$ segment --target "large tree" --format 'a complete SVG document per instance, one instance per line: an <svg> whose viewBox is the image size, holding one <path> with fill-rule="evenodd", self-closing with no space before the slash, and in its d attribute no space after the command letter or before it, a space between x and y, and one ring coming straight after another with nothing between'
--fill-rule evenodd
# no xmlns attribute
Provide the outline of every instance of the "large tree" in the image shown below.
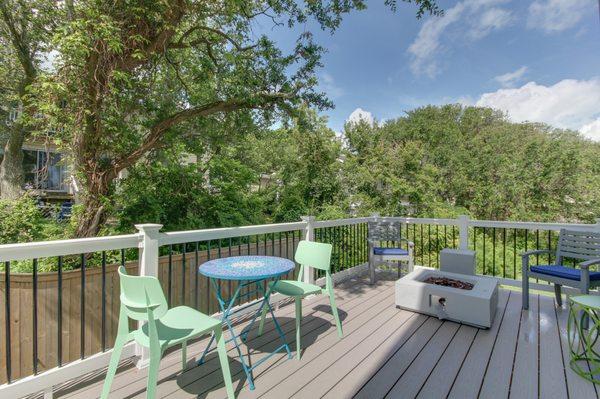
<svg viewBox="0 0 600 399"><path fill-rule="evenodd" d="M323 49L314 43L309 32L302 32L292 53L286 55L266 36L256 36L255 22L292 25L314 19L321 28L334 32L346 12L366 7L362 0L343 0L298 2L293 0L231 0L209 1L196 0L128 1L81 0L66 4L70 18L55 35L53 44L57 54L54 72L40 78L36 94L42 126L52 125L57 134L56 139L71 154L82 204L76 236L94 236L105 220L112 205L111 195L115 180L121 171L135 164L151 152L170 146L175 137L202 135L217 123L226 123L233 118L260 120L269 123L303 103L322 108L332 105L323 95L315 91L315 73ZM440 13L435 1L416 0L418 17L427 12ZM396 1L387 0L392 9Z"/></svg>

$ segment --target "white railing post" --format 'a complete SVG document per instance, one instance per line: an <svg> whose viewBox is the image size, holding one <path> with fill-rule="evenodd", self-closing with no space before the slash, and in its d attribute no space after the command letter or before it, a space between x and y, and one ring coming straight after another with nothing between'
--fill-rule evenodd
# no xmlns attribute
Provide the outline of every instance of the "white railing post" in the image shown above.
<svg viewBox="0 0 600 399"><path fill-rule="evenodd" d="M461 215L458 217L459 237L459 248L463 250L467 250L468 248L468 236L469 220L469 216L465 215Z"/></svg>
<svg viewBox="0 0 600 399"><path fill-rule="evenodd" d="M314 241L314 228L313 224L316 219L314 216L302 216L301 220L307 223L305 227L302 234L302 239L309 241ZM304 272L303 280L307 283L314 284L315 281L313 268L309 267L305 267Z"/></svg>
<svg viewBox="0 0 600 399"><path fill-rule="evenodd" d="M135 226L138 230L142 238L139 244L139 276L149 276L158 277L159 239L159 232L162 227L162 224L139 224ZM136 344L136 348L135 352L139 359L136 364L139 369L147 366L149 362L149 353L148 349ZM143 323L139 322L137 327L141 328Z"/></svg>
<svg viewBox="0 0 600 399"><path fill-rule="evenodd" d="M595 230L600 232L600 218L596 218L596 223L594 227Z"/></svg>

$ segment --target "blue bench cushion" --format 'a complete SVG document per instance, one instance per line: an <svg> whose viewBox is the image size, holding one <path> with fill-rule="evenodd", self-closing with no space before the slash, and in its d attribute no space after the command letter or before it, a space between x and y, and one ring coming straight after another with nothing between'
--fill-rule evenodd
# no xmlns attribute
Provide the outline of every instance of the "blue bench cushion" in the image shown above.
<svg viewBox="0 0 600 399"><path fill-rule="evenodd" d="M537 266L531 266L530 269L533 272L567 279L579 281L581 277L581 270L579 269L564 266L560 265L539 265ZM590 280L600 280L600 272L594 272L590 271Z"/></svg>
<svg viewBox="0 0 600 399"><path fill-rule="evenodd" d="M406 250L401 248L389 248L379 247L375 247L374 246L373 251L375 255L407 255L410 253Z"/></svg>

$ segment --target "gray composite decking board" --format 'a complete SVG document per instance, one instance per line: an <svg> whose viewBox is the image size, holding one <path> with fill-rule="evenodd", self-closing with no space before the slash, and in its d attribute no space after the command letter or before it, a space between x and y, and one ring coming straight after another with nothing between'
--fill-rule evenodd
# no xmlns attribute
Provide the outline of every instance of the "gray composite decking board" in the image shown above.
<svg viewBox="0 0 600 399"><path fill-rule="evenodd" d="M294 359L290 361L281 362L275 367L265 370L263 374L265 383L257 384L255 391L251 392L244 388L242 397L254 398L259 397L280 397L280 393L285 386L284 392L289 396L294 393L314 370L320 367L319 363L315 363L315 359L326 359L330 357L343 355L345 346L352 344L356 345L360 341L357 335L362 333L369 326L379 326L381 321L386 320L397 314L392 311L393 297L393 288L378 297L376 301L371 300L365 300L364 310L348 323L343 323L344 331L344 338L340 340L334 328L319 338L311 345L307 346L306 338L303 336L304 347L301 361ZM411 314L406 311L403 317L409 318Z"/></svg>
<svg viewBox="0 0 600 399"><path fill-rule="evenodd" d="M532 399L538 398L539 377L538 370L539 359L538 354L539 322L539 294L531 297L529 310L521 310L521 318L519 332L517 340L509 397L513 398Z"/></svg>
<svg viewBox="0 0 600 399"><path fill-rule="evenodd" d="M410 338L374 375L361 389L355 396L357 398L383 398L393 386L396 382L399 376L409 367L413 360L420 352L443 324L443 322L433 318L429 318Z"/></svg>
<svg viewBox="0 0 600 399"><path fill-rule="evenodd" d="M392 332L400 329L414 317L414 313L392 308L391 312L381 317L372 319L355 332L350 340L343 340L331 347L319 353L317 357L309 360L303 365L301 370L287 378L284 383L278 384L263 397L267 398L279 398L287 394L297 398L309 397L307 398L321 397L346 373L354 364L362 362L376 346L388 338Z"/></svg>
<svg viewBox="0 0 600 399"><path fill-rule="evenodd" d="M256 391L249 390L231 345L229 349L231 371L238 370L233 379L240 398L340 398L361 397L378 399L386 396L404 398L487 398L514 397L565 398L583 398L598 398L594 386L574 373L568 366L569 355L566 334L567 310L554 308L553 298L532 294L530 311L521 313L521 296L519 292L500 290L498 307L493 326L487 331L397 309L394 305L393 281L379 280L377 285L369 286L361 279L336 286L337 306L347 314L343 322L345 337L339 340L328 311L329 305L326 297L315 297L304 302L303 356L300 362L280 353L259 366L255 373ZM180 374L180 350L167 355L162 361L157 398L225 397L220 369L214 353L203 366L191 368ZM129 368L117 374L111 398L145 398L146 371ZM96 378L72 387L67 396L57 392L56 397L84 398L98 398L102 382ZM270 321L262 337L251 336L249 343L251 354L272 346L278 338ZM293 306L286 305L275 312L279 320L285 320L283 327L294 355L294 337ZM188 360L199 355L207 341L202 339L188 347Z"/></svg>
<svg viewBox="0 0 600 399"><path fill-rule="evenodd" d="M598 398L595 386L578 375L570 368L569 363L570 355L567 334L567 328L568 308L566 305L567 301L564 301L563 307L561 308L556 307L555 310L557 318L557 323L559 327L562 350L565 367L566 380L566 384L569 396L570 399L589 398Z"/></svg>
<svg viewBox="0 0 600 399"><path fill-rule="evenodd" d="M508 397L515 354L515 350L521 317L521 299L520 295L511 295L509 299L502 323L498 335L486 372L480 394L480 398L504 398Z"/></svg>
<svg viewBox="0 0 600 399"><path fill-rule="evenodd" d="M400 397L413 398L418 394L419 390L426 380L430 372L435 366L446 350L460 328L460 324L453 322L445 322L423 349L399 378L385 397L390 399Z"/></svg>
<svg viewBox="0 0 600 399"><path fill-rule="evenodd" d="M135 390L145 390L147 374L147 369L138 370L135 366L117 375L111 389L111 397L125 396L125 394L119 395L119 389L126 387L128 391ZM350 303L357 303L365 296L362 280L352 280L339 285L336 294L339 304ZM180 362L180 352L176 351L164 357L161 361L161 369L159 373L159 380L180 373L181 369ZM83 399L99 395L103 381L101 380L77 392L63 396L72 399ZM207 362L199 368L187 369L184 373L199 373L203 375L213 372L220 372L220 366L215 355L209 355ZM293 317L294 313L294 305L287 304L277 311L279 317L285 316L289 318L282 326L283 330L293 331L294 327ZM306 301L306 305L311 310L307 312L307 318L317 313L321 313L321 309L313 310L321 305L329 307L328 299L324 296L316 296ZM269 320L265 325L265 332L261 338L250 337L252 343L278 339L272 324ZM199 356L207 343L207 338L188 346L188 356L189 362L193 362L193 356ZM376 294L381 290L389 289L391 282L383 282L373 288L372 295ZM230 358L230 362L238 356L231 342L228 346L228 354ZM248 323L244 322L235 327L239 330Z"/></svg>
<svg viewBox="0 0 600 399"><path fill-rule="evenodd" d="M477 397L485 375L486 369L494 347L500 328L502 324L509 297L516 294L510 291L500 290L498 305L494 321L490 329L486 330L479 330L476 335L475 339L450 389L449 398L456 399L473 398Z"/></svg>
<svg viewBox="0 0 600 399"><path fill-rule="evenodd" d="M217 397L222 386L222 376L217 358L214 354L211 359L213 365L210 369L206 368L207 364L187 370L183 375L179 374L178 365L174 366L170 374L174 377L165 381L157 387L157 396L166 397L173 393L194 397L206 392L212 397ZM351 298L348 302L340 301L338 308L341 313L348 307L348 318L342 321L343 325L366 310L371 302L375 303L380 298L385 298L393 292L391 282L385 282L374 289L370 296L365 297L364 293L358 293L356 297ZM315 312L316 316L304 316L304 333L308 339L316 340L319 336L333 332L333 320L329 313L325 314L322 310L329 311L329 304L319 303ZM248 343L252 353L259 358L265 354L260 352L265 349L263 343L268 342L266 349L273 349L281 345L281 340L273 329L269 336L261 336ZM234 381L234 387L238 384L246 384L245 377L241 365L237 360L237 351L229 352L231 373ZM287 353L280 352L254 370L255 379L259 377L261 372L275 362L282 360L287 360ZM295 351L293 311L286 322L286 337L291 350ZM144 396L143 388L132 393L129 388L117 393L125 397ZM308 306L312 305L310 301L306 301ZM282 316L278 314L279 322Z"/></svg>
<svg viewBox="0 0 600 399"><path fill-rule="evenodd" d="M566 374L564 368L565 364L563 358L557 318L553 299L548 297L540 296L539 312L540 348L539 359L540 357L540 365L539 374L540 398L556 399L565 398L568 396L566 384Z"/></svg>
<svg viewBox="0 0 600 399"><path fill-rule="evenodd" d="M460 370L479 330L473 327L465 325L461 325L459 330L446 351L435 366L427 378L426 382L422 386L417 396L419 398L426 399L447 397L455 378Z"/></svg>
<svg viewBox="0 0 600 399"><path fill-rule="evenodd" d="M322 350L343 341L338 338L336 329L327 321L315 330L309 331L309 327L303 324L303 340L304 346L302 361L287 358L286 354L279 354L264 362L254 373L256 390L250 391L245 380L245 376L237 363L238 371L234 377L234 387L239 384L239 397L256 397L264 393L274 385L281 383L290 374L310 360L311 356L318 355ZM345 334L350 342L353 331L368 322L378 314L388 312L393 296L393 286L389 287L376 295L366 295L353 310L347 319L342 322ZM205 394L209 397L225 397L225 392L220 377L211 376L196 381L184 387L184 391L192 393L194 397L199 394ZM173 397L188 397L181 393L181 386L175 385L173 389ZM295 349L293 335L288 335L288 341L294 351ZM339 308L344 311L344 306Z"/></svg>
<svg viewBox="0 0 600 399"><path fill-rule="evenodd" d="M319 379L327 379L330 374L334 372L337 377L339 375L338 368L339 367L341 372L346 372L344 376L338 379L332 378L335 385L328 388L322 397L331 399L351 397L356 394L375 372L381 368L385 363L414 333L430 316L415 313L413 318L396 330L391 332L389 338L380 343L367 357L358 362L348 364L343 362L343 368L339 365L340 361L326 373L320 374ZM350 367L350 371L345 371Z"/></svg>

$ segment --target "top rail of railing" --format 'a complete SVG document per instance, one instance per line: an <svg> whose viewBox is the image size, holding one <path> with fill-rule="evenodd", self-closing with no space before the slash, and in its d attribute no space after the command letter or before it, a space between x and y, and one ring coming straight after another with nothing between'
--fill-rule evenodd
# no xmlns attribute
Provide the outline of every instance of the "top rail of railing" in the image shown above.
<svg viewBox="0 0 600 399"><path fill-rule="evenodd" d="M100 237L0 245L0 262L15 261L39 258L80 254L123 249L141 247L143 234L134 234ZM159 233L158 239L159 245L168 245L265 234L308 229L323 228L366 223L375 216L318 221L304 221L288 223L256 225ZM577 230L600 229L600 219L594 224L533 222L476 220L464 219L468 227L516 229L537 230L548 230L573 229ZM461 226L461 219L439 218L385 217L376 217L381 220L394 221L409 224L418 224L448 226Z"/></svg>

